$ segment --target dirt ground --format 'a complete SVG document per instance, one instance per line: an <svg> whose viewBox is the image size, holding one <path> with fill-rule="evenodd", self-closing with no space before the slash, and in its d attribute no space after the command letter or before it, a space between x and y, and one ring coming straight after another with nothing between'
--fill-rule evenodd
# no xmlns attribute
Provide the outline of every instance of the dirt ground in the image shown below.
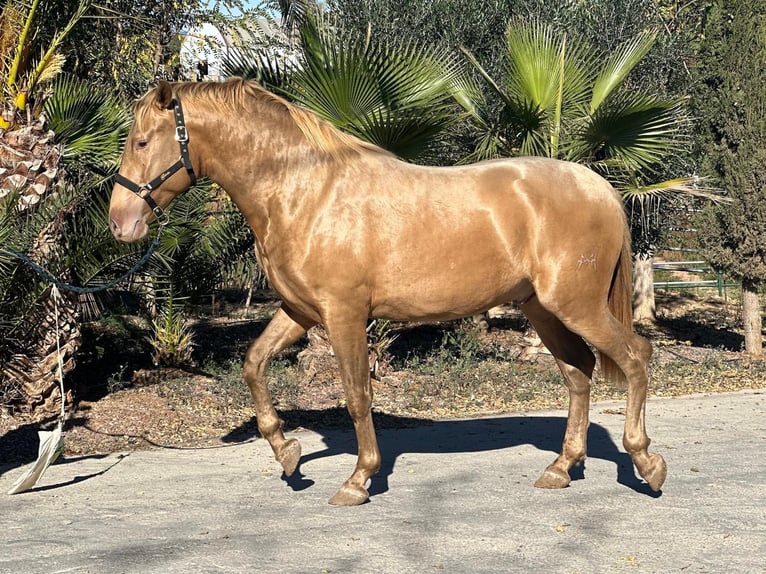
<svg viewBox="0 0 766 574"><path fill-rule="evenodd" d="M69 411L65 435L65 454L88 454L134 450L155 447L191 447L232 442L255 435L256 429L248 391L241 379L241 361L247 345L263 328L277 303L265 299L255 311L200 318L194 328L199 367L191 371L151 368L139 336L111 343L104 333L92 333L93 356L82 356L75 378L77 403ZM394 340L385 353L374 381L376 422L379 427L411 425L427 420L563 407L567 405L567 395L555 364L515 308L505 307L491 311L487 330L469 328L455 336L450 325L393 325ZM654 325L636 327L654 343L650 396L672 396L766 387L766 364L751 360L741 352L743 339L737 323L737 302L660 292L658 296L658 322ZM320 333L310 333L312 344L303 342L276 359L270 382L278 410L289 428L350 425L332 354ZM2 413L0 417L0 461L34 461L37 453L37 430L55 422L55 416L44 419L27 415ZM592 399L624 398L625 391L596 381ZM444 351L445 341L452 343L448 354Z"/></svg>

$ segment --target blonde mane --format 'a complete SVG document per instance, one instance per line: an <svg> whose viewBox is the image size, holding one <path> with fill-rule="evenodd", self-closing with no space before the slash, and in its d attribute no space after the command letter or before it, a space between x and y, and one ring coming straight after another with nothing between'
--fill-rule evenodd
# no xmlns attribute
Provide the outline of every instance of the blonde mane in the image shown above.
<svg viewBox="0 0 766 574"><path fill-rule="evenodd" d="M364 151L386 154L390 153L377 146L341 131L309 110L295 105L268 91L254 81L237 78L231 78L221 82L188 82L172 84L173 94L179 97L184 104L200 100L212 109L219 112L246 109L258 109L266 106L280 114L285 114L303 134L308 142L315 148L336 158L346 158ZM148 111L156 100L156 90L152 90L136 103L134 114L136 125L141 126Z"/></svg>

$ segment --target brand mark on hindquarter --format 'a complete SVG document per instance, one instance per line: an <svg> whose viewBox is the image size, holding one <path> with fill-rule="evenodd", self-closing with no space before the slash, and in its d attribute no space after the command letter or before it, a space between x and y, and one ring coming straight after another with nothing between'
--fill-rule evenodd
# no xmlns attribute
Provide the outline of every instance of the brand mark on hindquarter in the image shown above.
<svg viewBox="0 0 766 574"><path fill-rule="evenodd" d="M595 269L597 260L596 256L593 252L592 254L588 255L587 256L583 254L578 260L577 265L578 269L582 268L583 265L588 265Z"/></svg>

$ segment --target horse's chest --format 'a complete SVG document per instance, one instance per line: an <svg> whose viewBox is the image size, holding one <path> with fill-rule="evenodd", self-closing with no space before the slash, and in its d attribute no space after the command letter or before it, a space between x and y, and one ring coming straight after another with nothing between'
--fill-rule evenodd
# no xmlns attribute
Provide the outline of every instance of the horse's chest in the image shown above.
<svg viewBox="0 0 766 574"><path fill-rule="evenodd" d="M298 268L290 262L289 258L285 258L279 249L271 250L260 241L256 240L255 256L258 263L265 274L272 289L277 292L281 299L287 303L295 310L300 312L306 316L318 320L313 298L306 297L306 279Z"/></svg>

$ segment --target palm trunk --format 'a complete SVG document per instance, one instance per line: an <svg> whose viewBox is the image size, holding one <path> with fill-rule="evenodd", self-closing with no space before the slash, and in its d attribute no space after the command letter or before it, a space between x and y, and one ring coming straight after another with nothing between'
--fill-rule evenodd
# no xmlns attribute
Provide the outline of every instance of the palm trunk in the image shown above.
<svg viewBox="0 0 766 574"><path fill-rule="evenodd" d="M77 298L70 294L63 294L57 303L58 313L55 312L53 300L49 289L35 307L28 313L19 335L29 344L14 354L8 362L2 365L2 376L4 385L9 386L15 385L22 390L26 410L40 415L53 414L61 409L61 399L58 378L58 367L59 351L62 356L63 376L74 370L75 364L74 355L80 344L80 319ZM71 395L64 399L71 401Z"/></svg>
<svg viewBox="0 0 766 574"><path fill-rule="evenodd" d="M750 355L754 357L759 357L763 356L763 321L760 303L756 285L750 282L743 281L743 311L742 309L745 341L745 351Z"/></svg>
<svg viewBox="0 0 766 574"><path fill-rule="evenodd" d="M650 255L636 255L634 261L634 290L633 297L634 319L636 321L654 322L656 319L656 311L653 274L653 257Z"/></svg>
<svg viewBox="0 0 766 574"><path fill-rule="evenodd" d="M74 355L79 347L81 318L78 297L66 292L55 305L48 288L34 302L14 311L8 319L14 326L12 332L6 331L3 343L6 347L0 359L0 399L10 397L12 405L43 416L60 410L60 396L58 380L58 357L61 350L64 376L74 368ZM65 174L59 163L62 152L61 146L55 143L53 133L45 131L41 122L5 133L0 145L0 196L7 190L19 190L19 198L17 207L18 217L32 228L38 224L34 218L39 207L59 190ZM79 205L73 202L53 214L52 218L40 231L27 254L39 264L48 267L62 259L66 246L67 233L66 220ZM30 277L32 272L26 269L18 277ZM21 278L21 289L31 290L31 284L25 287ZM66 281L72 279L66 275L60 278Z"/></svg>

